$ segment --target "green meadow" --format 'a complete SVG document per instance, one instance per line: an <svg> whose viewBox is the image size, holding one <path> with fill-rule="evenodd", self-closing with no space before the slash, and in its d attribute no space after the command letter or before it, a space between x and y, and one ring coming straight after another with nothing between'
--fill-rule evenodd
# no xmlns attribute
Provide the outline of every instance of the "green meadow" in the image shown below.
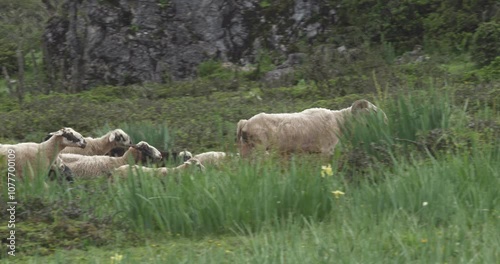
<svg viewBox="0 0 500 264"><path fill-rule="evenodd" d="M341 141L331 159L326 160L313 155L298 155L282 158L276 155L259 155L246 161L234 155L220 167L209 167L204 173L195 168L162 178L145 173L110 182L105 179L83 180L63 184L48 180L42 175L34 180L17 183L16 197L19 202L16 213L16 257L10 257L2 250L2 263L496 263L500 258L500 148L498 123L499 115L495 105L458 99L450 89L431 88L398 95L379 92L370 99L385 112L389 121L384 123L382 114L370 115L345 124ZM165 124L145 123L123 123L122 128L136 140L145 140L164 150L175 143ZM234 135L221 133L216 141L234 152ZM7 238L6 217L2 217L1 236ZM96 128L96 133L106 132L110 126ZM1 187L5 198L8 188Z"/></svg>

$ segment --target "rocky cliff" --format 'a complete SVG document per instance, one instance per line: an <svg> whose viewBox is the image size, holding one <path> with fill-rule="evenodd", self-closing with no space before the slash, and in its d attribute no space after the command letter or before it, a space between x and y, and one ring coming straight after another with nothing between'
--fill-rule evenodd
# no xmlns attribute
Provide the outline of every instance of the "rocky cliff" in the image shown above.
<svg viewBox="0 0 500 264"><path fill-rule="evenodd" d="M277 1L247 0L99 0L76 1L67 0L63 7L63 12L50 18L44 36L46 61L54 77L64 82L75 90L80 90L102 84L122 85L147 82L163 82L170 79L175 80L186 79L196 76L196 68L199 63L208 59L215 59L242 65L254 62L257 52L262 49L273 50L285 55L290 53L290 44L300 40L309 41L321 34L327 25L335 23L335 11L320 0L281 0Z"/></svg>

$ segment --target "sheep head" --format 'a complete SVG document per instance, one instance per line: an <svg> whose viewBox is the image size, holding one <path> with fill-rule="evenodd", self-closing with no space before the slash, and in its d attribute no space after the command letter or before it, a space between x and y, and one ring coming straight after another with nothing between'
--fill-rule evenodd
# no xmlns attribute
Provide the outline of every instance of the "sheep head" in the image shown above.
<svg viewBox="0 0 500 264"><path fill-rule="evenodd" d="M188 160L183 163L188 166L194 165L198 167L201 171L205 171L206 170L204 165L197 159L196 158L192 158Z"/></svg>
<svg viewBox="0 0 500 264"><path fill-rule="evenodd" d="M178 155L179 158L184 162L192 158L193 156L189 151L185 150L183 151L181 151Z"/></svg>
<svg viewBox="0 0 500 264"><path fill-rule="evenodd" d="M73 182L74 180L74 176L70 168L64 164L63 160L59 157L57 157L53 164L51 166L49 172L49 179L53 180L58 179L56 180L60 181L64 179L69 182Z"/></svg>
<svg viewBox="0 0 500 264"><path fill-rule="evenodd" d="M114 142L116 147L128 147L132 145L133 143L129 135L124 132L123 130L119 129L115 129L115 130L108 132L110 133L109 138L109 142Z"/></svg>
<svg viewBox="0 0 500 264"><path fill-rule="evenodd" d="M135 149L139 151L139 157L136 157L136 160L144 161L148 158L155 160L158 160L162 158L161 152L154 147L150 145L146 142L142 141L134 145L131 145L131 148Z"/></svg>
<svg viewBox="0 0 500 264"><path fill-rule="evenodd" d="M65 147L76 147L85 148L86 146L86 142L82 135L71 128L66 127L59 130L58 131L49 133L51 137L57 136L62 138L62 143L61 145Z"/></svg>
<svg viewBox="0 0 500 264"><path fill-rule="evenodd" d="M385 113L385 112L380 109L373 104L366 100L362 99L354 102L351 107L351 113L355 115L363 113L375 112L376 113L381 112L384 117L384 121L387 125L388 121L387 117Z"/></svg>

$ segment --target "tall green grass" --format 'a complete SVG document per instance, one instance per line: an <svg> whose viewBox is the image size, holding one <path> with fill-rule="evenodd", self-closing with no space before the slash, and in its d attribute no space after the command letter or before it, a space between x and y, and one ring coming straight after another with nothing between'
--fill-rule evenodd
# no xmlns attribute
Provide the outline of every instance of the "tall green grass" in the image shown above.
<svg viewBox="0 0 500 264"><path fill-rule="evenodd" d="M159 179L145 175L129 175L127 180L120 182L114 207L119 210L127 212L127 219L131 220L134 226L140 230L160 230L183 235L197 235L211 233L226 233L236 229L259 230L264 224L274 222L278 223L292 217L303 217L319 220L326 218L330 210L334 210L333 196L330 192L334 190L333 178L321 178L321 167L292 162L290 166L285 168L270 162L255 166L243 161L233 160L227 169L222 171L209 169L205 174L194 171L184 173L178 178Z"/></svg>

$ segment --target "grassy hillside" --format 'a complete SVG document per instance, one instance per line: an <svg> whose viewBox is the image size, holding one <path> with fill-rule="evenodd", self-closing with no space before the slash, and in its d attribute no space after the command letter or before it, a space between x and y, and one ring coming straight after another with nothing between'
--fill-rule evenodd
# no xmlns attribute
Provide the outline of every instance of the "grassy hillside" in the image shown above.
<svg viewBox="0 0 500 264"><path fill-rule="evenodd" d="M358 263L445 263L493 263L500 258L500 241L497 234L500 227L500 162L500 142L499 87L496 63L478 70L464 63L435 59L424 62L399 65L380 63L378 68L363 68L367 61L358 61L349 66L350 73L325 80L312 81L301 75L294 86L269 88L220 67L213 73L192 82L122 87L101 87L79 94L29 95L22 105L2 94L0 115L2 143L32 140L39 141L48 132L70 125L85 135L99 136L114 127L121 127L137 141L146 140L161 149L180 150L186 148L196 153L206 150L221 150L235 152L235 130L237 121L260 112L292 112L311 107L345 108L357 99L367 98L386 112L389 122L384 124L381 116L368 116L365 120L346 124L344 136L330 161L307 155L281 159L272 155L253 160L241 160L234 156L220 167L209 167L204 174L195 168L163 179L144 174L110 183L106 179L78 180L72 184L49 181L42 175L34 180L16 183L16 199L20 202L16 211L16 257L9 257L4 250L0 254L1 261L7 263L138 263L330 263L335 262ZM6 212L7 184L2 181L0 211ZM4 223L0 227L0 238L8 237L9 228ZM310 63L301 68L304 73L311 72ZM8 223L7 214L1 214L0 222Z"/></svg>

